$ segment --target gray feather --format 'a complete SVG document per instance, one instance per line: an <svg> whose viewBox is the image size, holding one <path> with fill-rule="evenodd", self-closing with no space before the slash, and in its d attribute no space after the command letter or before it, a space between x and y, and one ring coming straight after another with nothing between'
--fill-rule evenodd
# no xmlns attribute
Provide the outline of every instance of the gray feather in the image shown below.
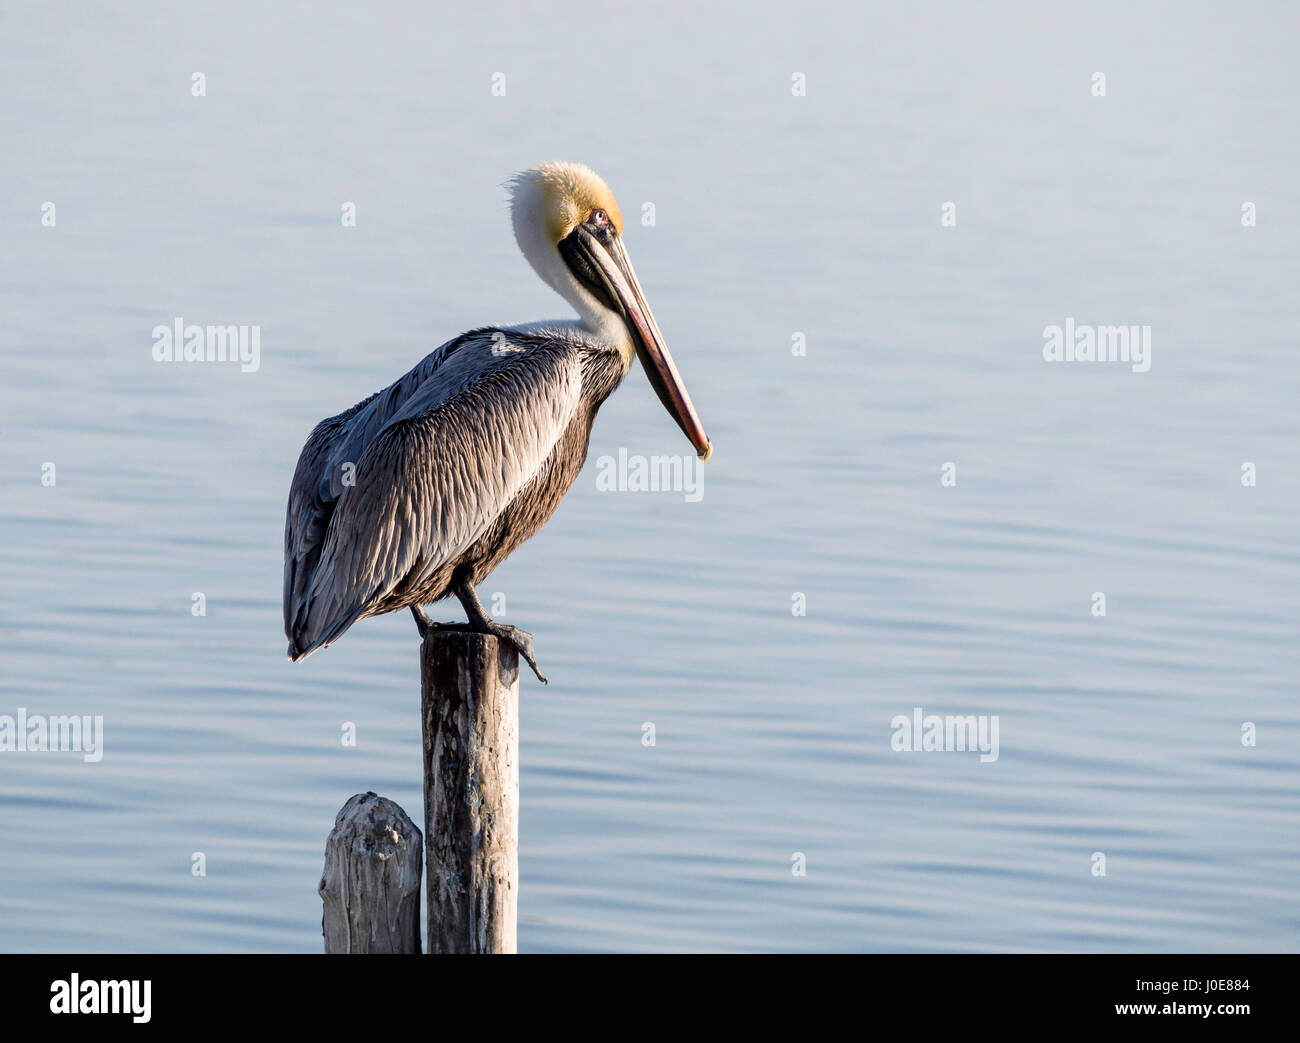
<svg viewBox="0 0 1300 1043"><path fill-rule="evenodd" d="M547 519L580 469L594 412L624 373L615 356L563 331L476 330L443 345L390 387L315 427L301 454L290 491L285 534L284 614L291 658L300 658L334 641L359 618L446 596L454 567L465 562L490 568ZM346 463L355 464L355 484L343 484Z"/></svg>

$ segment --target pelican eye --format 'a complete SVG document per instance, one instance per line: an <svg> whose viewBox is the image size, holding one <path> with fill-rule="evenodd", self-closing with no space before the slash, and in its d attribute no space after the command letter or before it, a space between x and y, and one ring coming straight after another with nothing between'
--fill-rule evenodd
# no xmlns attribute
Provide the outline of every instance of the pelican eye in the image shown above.
<svg viewBox="0 0 1300 1043"><path fill-rule="evenodd" d="M590 223L597 225L605 225L608 221L608 216L604 210L597 208L592 211L588 219Z"/></svg>

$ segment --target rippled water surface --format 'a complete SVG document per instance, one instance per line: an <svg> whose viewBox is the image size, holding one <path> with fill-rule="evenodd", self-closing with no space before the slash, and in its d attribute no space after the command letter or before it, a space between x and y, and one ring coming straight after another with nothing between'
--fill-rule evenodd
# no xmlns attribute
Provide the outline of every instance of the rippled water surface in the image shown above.
<svg viewBox="0 0 1300 1043"><path fill-rule="evenodd" d="M286 663L279 608L284 494L311 425L386 384L461 329L565 314L514 248L500 185L513 171L556 156L591 163L621 197L629 251L715 445L701 497L597 490L598 456L688 452L638 368L599 414L587 467L554 519L481 587L534 635L550 687L522 681L521 950L1294 950L1300 941L1297 790L1300 785L1297 338L1297 11L1290 5L1085 5L1068 15L1024 7L867 13L797 4L719 9L670 2L613 17L606 4L527 14L482 3L456 15L420 5L330 14L317 5L9 5L0 35L0 526L0 712L103 714L105 757L0 752L0 949L319 951L321 850L336 811L352 793L374 788L420 816L417 640L405 613L367 621L302 665ZM261 326L261 370L153 362L150 330L175 320ZM925 712L998 715L1000 757L891 751L891 718ZM1044 326L1150 324L1152 368L1043 362Z"/></svg>

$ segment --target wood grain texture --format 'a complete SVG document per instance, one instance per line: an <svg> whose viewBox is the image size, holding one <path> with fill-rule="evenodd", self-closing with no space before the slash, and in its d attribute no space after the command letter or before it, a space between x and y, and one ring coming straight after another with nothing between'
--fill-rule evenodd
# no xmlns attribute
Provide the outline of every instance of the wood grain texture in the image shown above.
<svg viewBox="0 0 1300 1043"><path fill-rule="evenodd" d="M518 749L518 656L514 647L492 636L465 631L430 631L422 644L422 710L425 769L425 831L427 878L428 949L432 953L516 953L519 778Z"/></svg>
<svg viewBox="0 0 1300 1043"><path fill-rule="evenodd" d="M420 953L419 917L423 835L406 813L394 802L371 792L351 797L338 814L326 845L324 872L318 890L324 904L323 927L326 953Z"/></svg>

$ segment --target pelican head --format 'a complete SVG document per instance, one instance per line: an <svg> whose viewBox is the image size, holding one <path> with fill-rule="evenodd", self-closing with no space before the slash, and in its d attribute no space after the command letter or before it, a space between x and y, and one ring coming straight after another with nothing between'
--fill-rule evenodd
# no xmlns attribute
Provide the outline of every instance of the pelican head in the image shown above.
<svg viewBox="0 0 1300 1043"><path fill-rule="evenodd" d="M553 162L519 174L512 183L512 220L517 241L526 259L543 280L574 306L589 331L622 354L626 366L635 352L663 405L704 460L712 454L711 446L650 309L622 241L623 217L611 190L597 174L584 165Z"/></svg>

